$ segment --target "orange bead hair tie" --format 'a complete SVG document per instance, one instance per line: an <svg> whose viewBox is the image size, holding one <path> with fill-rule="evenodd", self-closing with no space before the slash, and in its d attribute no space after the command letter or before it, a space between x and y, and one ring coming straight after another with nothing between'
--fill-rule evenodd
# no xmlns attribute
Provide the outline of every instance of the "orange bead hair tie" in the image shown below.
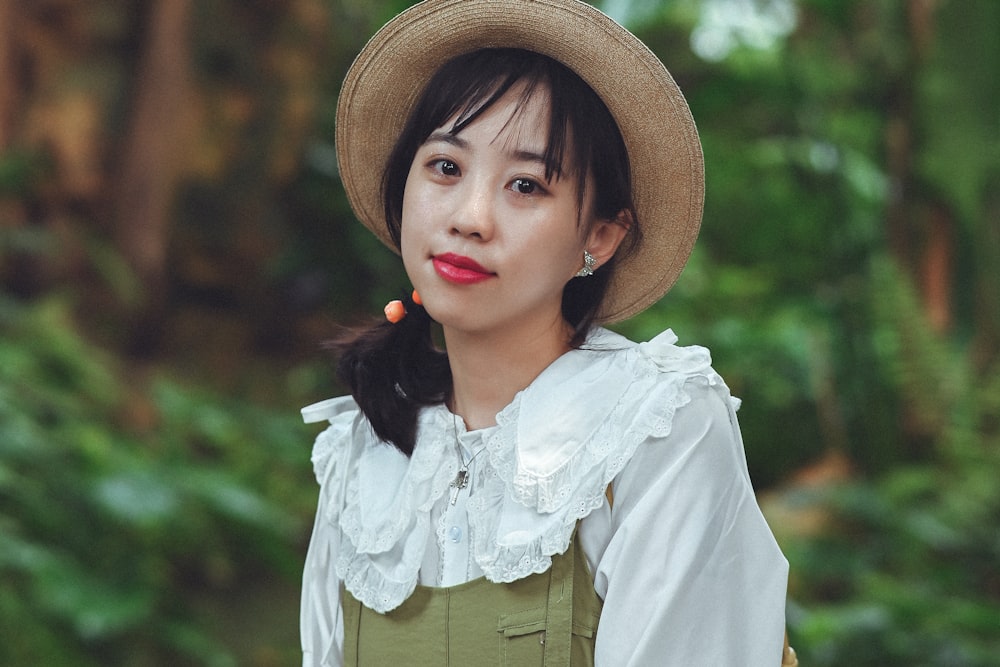
<svg viewBox="0 0 1000 667"><path fill-rule="evenodd" d="M390 322L394 324L400 322L407 314L407 310L402 300L392 300L384 308L385 317ZM423 305L419 293L413 289L411 297L412 302L417 305Z"/></svg>
<svg viewBox="0 0 1000 667"><path fill-rule="evenodd" d="M385 316L388 321L394 324L402 320L406 314L406 310L401 300L393 300L386 305L384 309Z"/></svg>

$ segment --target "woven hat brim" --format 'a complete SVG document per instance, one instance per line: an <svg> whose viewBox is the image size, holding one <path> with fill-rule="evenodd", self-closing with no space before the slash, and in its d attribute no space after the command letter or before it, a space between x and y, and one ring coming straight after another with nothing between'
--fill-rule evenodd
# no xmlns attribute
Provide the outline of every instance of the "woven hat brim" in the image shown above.
<svg viewBox="0 0 1000 667"><path fill-rule="evenodd" d="M644 310L662 297L677 280L690 254L699 231L704 199L704 162L696 127L683 95L663 64L640 40L592 6L576 0L425 0L400 14L380 29L357 56L344 81L337 109L336 140L340 173L349 200L360 221L394 251L384 219L380 175L412 107L433 73L449 58L483 48L522 48L550 56L575 71L602 98L618 124L631 160L634 199L642 240L632 253L621 258L597 319L604 324L621 321Z"/></svg>

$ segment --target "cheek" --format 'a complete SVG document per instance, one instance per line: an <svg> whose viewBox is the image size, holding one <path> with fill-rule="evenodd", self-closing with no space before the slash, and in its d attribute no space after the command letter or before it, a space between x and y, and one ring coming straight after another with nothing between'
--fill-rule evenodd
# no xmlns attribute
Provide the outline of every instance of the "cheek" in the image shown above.
<svg viewBox="0 0 1000 667"><path fill-rule="evenodd" d="M559 266L560 274L566 283L576 274L583 265L583 247L582 244L578 247L569 248L565 254L561 256L563 260Z"/></svg>
<svg viewBox="0 0 1000 667"><path fill-rule="evenodd" d="M400 234L402 249L405 253L408 245L420 244L429 233L430 223L433 219L426 202L417 196L404 197L404 204L402 210Z"/></svg>
<svg viewBox="0 0 1000 667"><path fill-rule="evenodd" d="M401 215L401 251L405 261L408 249L414 246L420 230L423 206L421 202L419 184L413 179L413 168L404 187Z"/></svg>
<svg viewBox="0 0 1000 667"><path fill-rule="evenodd" d="M553 250L553 263L559 263L559 271L566 274L567 280L579 270L583 264L583 253L587 246L587 239L583 228L584 222L578 222L576 218L576 212L574 209L565 224L559 237L551 240L551 248L559 250Z"/></svg>
<svg viewBox="0 0 1000 667"><path fill-rule="evenodd" d="M400 253L405 270L414 286L420 288L430 269L429 258L435 234L434 218L426 200L420 197L419 187L410 191L409 195L404 197L404 205L402 211L400 237Z"/></svg>
<svg viewBox="0 0 1000 667"><path fill-rule="evenodd" d="M412 184L412 178L408 178L404 186L401 210L401 234L406 235L407 221L412 215L412 211L414 207L415 188Z"/></svg>
<svg viewBox="0 0 1000 667"><path fill-rule="evenodd" d="M407 219L404 208L404 214L400 240L401 252L400 251L404 266L408 274L412 274L418 260L422 253L423 244L421 243L420 236L418 232L417 225L405 223Z"/></svg>
<svg viewBox="0 0 1000 667"><path fill-rule="evenodd" d="M418 254L420 245L417 238L415 238L415 226L412 221L412 217L409 213L405 197L402 213L400 236L400 254L403 261L404 268L408 274L412 276L412 271L416 262L416 255Z"/></svg>
<svg viewBox="0 0 1000 667"><path fill-rule="evenodd" d="M575 234L560 233L541 238L537 238L521 249L530 259L531 264L539 274L549 276L548 282L562 286L572 278L582 265L583 241L577 238Z"/></svg>

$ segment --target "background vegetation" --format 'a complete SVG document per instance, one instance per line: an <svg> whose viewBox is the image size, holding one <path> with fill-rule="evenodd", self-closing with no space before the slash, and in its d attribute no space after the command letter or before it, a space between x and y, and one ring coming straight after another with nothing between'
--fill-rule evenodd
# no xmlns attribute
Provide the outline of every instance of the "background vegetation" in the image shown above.
<svg viewBox="0 0 1000 667"><path fill-rule="evenodd" d="M310 0L0 0L0 663L7 665L285 665L297 663L298 580L316 497L308 456L313 430L298 424L297 408L338 392L319 344L342 324L376 312L407 284L396 259L353 221L336 174L332 121L339 82L363 40L406 1ZM741 419L759 497L792 564L789 629L803 665L1000 665L1000 186L1000 4L985 0L611 0L600 6L625 21L671 66L697 118L707 156L708 196L702 239L680 283L660 304L619 328L641 340L671 326L683 340L711 346L717 367L744 401Z"/></svg>

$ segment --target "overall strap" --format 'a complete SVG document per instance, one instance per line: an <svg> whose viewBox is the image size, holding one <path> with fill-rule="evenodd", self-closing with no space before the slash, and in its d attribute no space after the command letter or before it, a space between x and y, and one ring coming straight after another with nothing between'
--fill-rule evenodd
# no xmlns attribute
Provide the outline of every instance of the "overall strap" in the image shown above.
<svg viewBox="0 0 1000 667"><path fill-rule="evenodd" d="M575 533L563 558L554 558L550 574L547 602L544 658L543 667L569 667L571 660L573 609L573 588L577 541Z"/></svg>
<svg viewBox="0 0 1000 667"><path fill-rule="evenodd" d="M362 603L347 591L345 586L341 583L341 592L340 599L344 629L343 656L343 664L348 666L353 665L358 665L358 650L362 609Z"/></svg>

